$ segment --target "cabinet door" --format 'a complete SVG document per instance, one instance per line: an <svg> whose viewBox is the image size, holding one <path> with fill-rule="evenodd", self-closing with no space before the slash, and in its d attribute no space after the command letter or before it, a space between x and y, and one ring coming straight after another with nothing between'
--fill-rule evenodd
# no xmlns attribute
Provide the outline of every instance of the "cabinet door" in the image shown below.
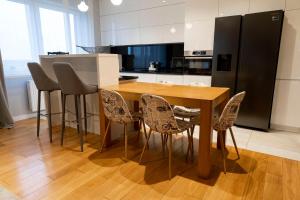
<svg viewBox="0 0 300 200"><path fill-rule="evenodd" d="M157 75L156 80L157 83L175 84L179 85L183 85L183 75Z"/></svg>
<svg viewBox="0 0 300 200"><path fill-rule="evenodd" d="M114 45L118 44L116 42L116 31L102 31L101 34L101 45L106 46Z"/></svg>
<svg viewBox="0 0 300 200"><path fill-rule="evenodd" d="M285 9L285 0L250 0L250 10L249 8L250 13L262 12L276 10Z"/></svg>
<svg viewBox="0 0 300 200"><path fill-rule="evenodd" d="M248 13L249 11L249 1L251 0L219 0L219 16L226 16L239 15L243 15Z"/></svg>
<svg viewBox="0 0 300 200"><path fill-rule="evenodd" d="M193 22L186 24L184 38L184 43L185 41L184 48L186 50L191 50L189 51L196 50L211 50L213 49L214 31L214 19L210 19L212 20L205 20L194 22Z"/></svg>
<svg viewBox="0 0 300 200"><path fill-rule="evenodd" d="M211 76L207 76L191 75L184 75L184 85L192 85L207 86L211 86Z"/></svg>
<svg viewBox="0 0 300 200"><path fill-rule="evenodd" d="M218 16L218 0L186 0L185 13L185 21L189 23L195 21L211 19L213 19Z"/></svg>
<svg viewBox="0 0 300 200"><path fill-rule="evenodd" d="M139 29L135 28L137 29L131 29L117 30L116 33L116 41L117 45L129 45L138 44L140 43L139 30Z"/></svg>

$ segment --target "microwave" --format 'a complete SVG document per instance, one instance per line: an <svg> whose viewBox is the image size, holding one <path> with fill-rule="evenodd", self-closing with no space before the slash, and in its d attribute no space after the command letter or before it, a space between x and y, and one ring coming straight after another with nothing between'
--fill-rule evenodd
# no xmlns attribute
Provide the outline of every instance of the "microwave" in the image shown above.
<svg viewBox="0 0 300 200"><path fill-rule="evenodd" d="M213 50L202 50L200 51L185 51L184 54L184 72L185 74L198 75L211 75L212 67Z"/></svg>

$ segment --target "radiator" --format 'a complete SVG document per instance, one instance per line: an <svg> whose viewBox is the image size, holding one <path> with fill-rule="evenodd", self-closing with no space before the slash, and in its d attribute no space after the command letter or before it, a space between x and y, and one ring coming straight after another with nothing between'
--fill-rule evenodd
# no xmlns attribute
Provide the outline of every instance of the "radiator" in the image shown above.
<svg viewBox="0 0 300 200"><path fill-rule="evenodd" d="M33 80L29 80L27 83L27 87L29 102L29 106L31 111L33 112L37 112L38 98L38 91L35 84ZM41 100L41 110L45 110L45 103L44 94L42 91Z"/></svg>

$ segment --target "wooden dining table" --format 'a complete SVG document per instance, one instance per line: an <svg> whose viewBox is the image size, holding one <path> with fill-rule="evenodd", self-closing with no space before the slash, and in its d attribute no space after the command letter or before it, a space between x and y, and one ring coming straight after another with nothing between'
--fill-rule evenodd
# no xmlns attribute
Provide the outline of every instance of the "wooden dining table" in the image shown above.
<svg viewBox="0 0 300 200"><path fill-rule="evenodd" d="M230 88L212 87L186 86L182 85L166 84L153 83L135 82L121 84L104 87L104 89L113 90L121 94L125 100L131 101L135 101L135 108L138 108L138 103L142 94L151 94L160 96L164 98L172 105L183 106L193 108L198 108L201 110L200 121L200 127L198 151L198 164L197 162L198 173L201 178L209 178L212 166L211 159L212 137L213 116L215 108L221 111L225 106L229 98L230 92ZM107 124L107 120L104 115L102 103L100 103L100 133L104 133ZM226 137L226 132L218 132L218 143L221 141L219 137ZM109 133L105 141L108 146L111 141ZM101 99L101 95L99 90L100 101Z"/></svg>

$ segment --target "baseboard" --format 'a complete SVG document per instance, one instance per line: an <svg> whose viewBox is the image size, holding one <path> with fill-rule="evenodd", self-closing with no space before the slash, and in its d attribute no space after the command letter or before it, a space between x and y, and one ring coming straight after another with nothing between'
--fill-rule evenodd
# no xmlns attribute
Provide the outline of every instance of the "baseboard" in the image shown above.
<svg viewBox="0 0 300 200"><path fill-rule="evenodd" d="M284 131L292 132L296 133L300 133L300 127L287 126L285 125L271 124L271 129L275 130Z"/></svg>
<svg viewBox="0 0 300 200"><path fill-rule="evenodd" d="M15 116L13 116L13 120L16 121L18 121L32 118L36 117L36 113L30 113L32 114L27 114Z"/></svg>

